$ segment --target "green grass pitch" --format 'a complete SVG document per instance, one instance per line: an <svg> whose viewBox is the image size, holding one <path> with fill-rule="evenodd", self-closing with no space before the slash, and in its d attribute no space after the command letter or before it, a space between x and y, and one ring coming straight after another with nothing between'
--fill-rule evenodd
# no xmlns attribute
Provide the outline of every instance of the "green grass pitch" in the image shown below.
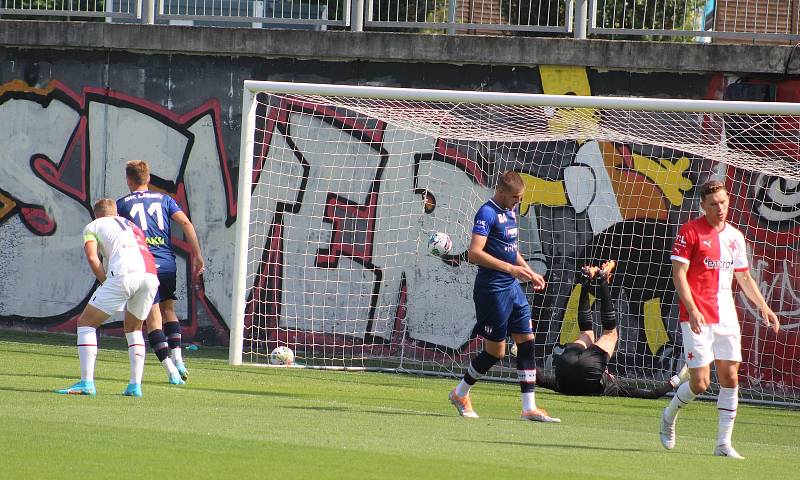
<svg viewBox="0 0 800 480"><path fill-rule="evenodd" d="M125 346L119 339L103 338L96 368L97 397L58 396L51 391L70 385L79 374L74 337L0 332L0 477L8 479L70 478L257 479L377 478L381 479L514 478L591 478L668 479L797 478L800 467L800 411L740 405L733 442L746 461L713 457L717 418L714 402L696 402L679 417L677 447L669 453L661 448L657 434L660 412L667 402L612 398L570 398L539 389L536 402L563 420L562 424L541 424L519 421L519 390L514 384L480 383L473 389L473 404L481 419L460 419L446 399L455 380L375 373L351 373L227 366L225 349L204 349L185 355L191 375L187 386L168 386L164 372L149 352L141 400L121 396L129 375Z"/></svg>

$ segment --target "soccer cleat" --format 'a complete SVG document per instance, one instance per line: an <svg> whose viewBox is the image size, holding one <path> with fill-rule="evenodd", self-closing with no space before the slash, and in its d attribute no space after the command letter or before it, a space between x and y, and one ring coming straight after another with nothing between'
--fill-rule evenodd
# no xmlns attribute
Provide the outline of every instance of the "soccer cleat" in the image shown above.
<svg viewBox="0 0 800 480"><path fill-rule="evenodd" d="M662 445L664 448L670 450L674 448L675 444L675 421L670 422L666 420L666 408L662 414L661 426L659 434Z"/></svg>
<svg viewBox="0 0 800 480"><path fill-rule="evenodd" d="M138 398L143 396L141 388L141 384L129 384L123 393L124 396L129 396Z"/></svg>
<svg viewBox="0 0 800 480"><path fill-rule="evenodd" d="M173 373L169 373L168 376L168 380L169 384L176 385L181 385L185 384L185 382L181 377L181 375L177 372Z"/></svg>
<svg viewBox="0 0 800 480"><path fill-rule="evenodd" d="M561 420L558 418L552 417L543 409L538 408L533 410L522 412L521 419L529 421L533 421L545 423L561 423Z"/></svg>
<svg viewBox="0 0 800 480"><path fill-rule="evenodd" d="M59 394L80 395L87 395L92 396L96 395L96 389L93 381L88 381L82 380L65 389L57 390L54 392Z"/></svg>
<svg viewBox="0 0 800 480"><path fill-rule="evenodd" d="M604 279L610 283L611 275L616 266L616 262L614 260L610 260L603 263L601 267L601 270L596 273L596 278Z"/></svg>
<svg viewBox="0 0 800 480"><path fill-rule="evenodd" d="M719 456L732 458L737 459L744 459L744 457L739 454L730 444L724 444L716 447L713 453L714 456Z"/></svg>
<svg viewBox="0 0 800 480"><path fill-rule="evenodd" d="M181 378L184 382L188 380L189 373L185 366L185 364L181 361L176 361L175 364Z"/></svg>
<svg viewBox="0 0 800 480"><path fill-rule="evenodd" d="M449 394L449 398L450 402L454 405L458 412L460 416L467 418L479 418L476 412L472 408L470 399L468 395L461 397L457 395L454 388Z"/></svg>

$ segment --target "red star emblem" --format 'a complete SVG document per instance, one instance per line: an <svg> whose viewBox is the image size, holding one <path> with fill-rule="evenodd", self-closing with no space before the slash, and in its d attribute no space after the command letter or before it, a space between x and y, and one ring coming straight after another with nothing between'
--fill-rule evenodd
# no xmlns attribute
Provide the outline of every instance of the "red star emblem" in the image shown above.
<svg viewBox="0 0 800 480"><path fill-rule="evenodd" d="M689 352L687 355L688 360L693 360L694 356L692 352Z"/></svg>
<svg viewBox="0 0 800 480"><path fill-rule="evenodd" d="M728 246L730 250L730 251L735 252L737 249L737 244L735 240L731 240Z"/></svg>

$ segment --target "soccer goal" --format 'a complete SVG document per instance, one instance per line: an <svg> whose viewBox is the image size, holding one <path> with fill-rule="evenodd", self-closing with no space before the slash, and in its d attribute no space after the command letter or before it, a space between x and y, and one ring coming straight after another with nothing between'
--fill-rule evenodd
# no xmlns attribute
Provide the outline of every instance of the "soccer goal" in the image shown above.
<svg viewBox="0 0 800 480"><path fill-rule="evenodd" d="M671 281L670 249L680 224L700 214L697 186L711 178L725 181L731 196L730 222L743 231L750 245L751 273L784 325L776 336L760 324L757 311L740 291L735 292L743 333L742 394L756 401L800 404L800 104L510 94L247 81L244 90L233 308L231 316L230 363L268 364L270 352L279 345L291 348L298 364L318 368L385 370L459 376L482 342L472 331L475 316L471 293L477 267L465 261L474 215L479 206L492 196L497 175L509 169L520 172L527 188L518 212L520 250L530 265L548 281L545 292L527 291L533 312L539 368L550 369L553 353L577 337L577 271L583 264L615 259L619 264L611 286L619 317L620 341L610 367L621 377L643 386L666 380L683 364L677 301ZM445 232L452 238L453 250L443 257L430 255L426 241L435 232ZM515 379L515 364L510 356L492 371L497 379Z"/></svg>

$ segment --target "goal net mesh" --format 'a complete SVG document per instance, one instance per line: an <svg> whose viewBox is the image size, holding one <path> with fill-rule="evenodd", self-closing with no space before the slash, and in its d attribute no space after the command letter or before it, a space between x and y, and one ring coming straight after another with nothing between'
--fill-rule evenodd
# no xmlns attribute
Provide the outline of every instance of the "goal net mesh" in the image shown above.
<svg viewBox="0 0 800 480"><path fill-rule="evenodd" d="M482 343L473 331L476 316L471 293L477 267L465 261L475 213L493 194L497 176L508 169L520 173L527 187L518 211L520 253L548 283L541 293L524 286L532 308L538 368L551 369L553 354L577 337L578 268L611 259L619 263L611 288L618 315L619 343L608 369L620 377L645 388L667 380L683 363L677 299L672 286L670 252L673 240L683 222L700 215L697 186L710 179L724 180L732 197L729 219L748 239L751 273L783 324L775 335L760 323L758 310L733 283L742 332L741 388L745 398L800 404L800 317L798 244L800 225L800 117L787 116L500 105L258 93L254 131L248 132L253 143L252 187L248 222L243 361L268 364L270 350L283 344L293 349L299 364L317 367L371 368L460 376ZM439 258L428 253L427 240L433 232L447 232L454 243L450 255ZM497 379L516 379L515 360L509 355L489 373Z"/></svg>

